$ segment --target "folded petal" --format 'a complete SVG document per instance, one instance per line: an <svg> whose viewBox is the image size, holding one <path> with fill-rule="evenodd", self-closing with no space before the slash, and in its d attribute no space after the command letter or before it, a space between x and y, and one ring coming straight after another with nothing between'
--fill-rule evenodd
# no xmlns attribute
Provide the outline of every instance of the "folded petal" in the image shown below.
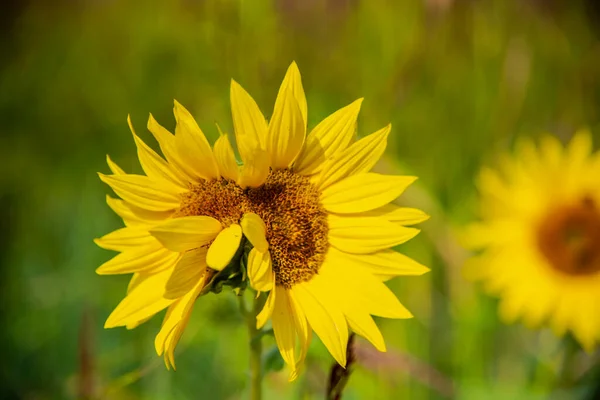
<svg viewBox="0 0 600 400"><path fill-rule="evenodd" d="M330 160L325 163L317 182L322 191L332 184L337 182L345 177L356 174L367 172L375 165L385 150L387 143L387 138L391 130L391 124L370 135L359 140Z"/></svg>
<svg viewBox="0 0 600 400"><path fill-rule="evenodd" d="M143 247L132 249L119 254L96 269L96 273L101 275L112 274L123 274L161 269L165 267L174 265L179 255L159 246L152 245L148 245Z"/></svg>
<svg viewBox="0 0 600 400"><path fill-rule="evenodd" d="M283 101L282 96L283 91L287 89L291 92L299 107L305 128L307 124L307 102L303 88L299 69L296 63L292 62L289 66L283 81L280 87L275 105L276 109L278 106L277 102Z"/></svg>
<svg viewBox="0 0 600 400"><path fill-rule="evenodd" d="M150 230L150 234L157 238L164 246L170 250L177 252L182 252L209 244L217 235L222 229L221 223L217 220L211 217L205 216L190 216L170 219L156 226Z"/></svg>
<svg viewBox="0 0 600 400"><path fill-rule="evenodd" d="M245 164L253 157L253 152L258 148L264 148L268 127L266 120L253 98L236 82L231 80L230 97L234 128L238 149L241 157Z"/></svg>
<svg viewBox="0 0 600 400"><path fill-rule="evenodd" d="M403 319L412 318L412 314L402 305L391 290L382 282L367 272L351 264L345 265L341 264L334 259L328 258L319 271L320 279L324 279L326 283L321 283L321 289L325 291L328 286L342 285L345 293L350 293L352 297L347 300L351 302L353 308L359 310L363 310L372 315L388 318Z"/></svg>
<svg viewBox="0 0 600 400"><path fill-rule="evenodd" d="M126 227L114 231L100 238L93 240L99 247L110 250L123 251L134 249L152 244L158 244L155 238L150 235L146 229Z"/></svg>
<svg viewBox="0 0 600 400"><path fill-rule="evenodd" d="M108 195L106 197L106 201L109 206L118 216L122 218L126 226L139 228L153 225L168 218L172 215L173 210L167 211L150 211L139 208L127 203L121 199L113 198Z"/></svg>
<svg viewBox="0 0 600 400"><path fill-rule="evenodd" d="M309 324L335 359L341 366L345 367L346 363L346 346L348 338L347 324L343 315L332 300L328 298L329 294L313 284L311 285L320 275L315 275L311 281L298 284L292 287L293 295L304 312Z"/></svg>
<svg viewBox="0 0 600 400"><path fill-rule="evenodd" d="M164 353L164 357L167 368L172 367L176 370L174 359L174 351L188 323L197 297L204 285L204 281L202 279L195 284L197 285L183 297L172 304L167 311L160 330L155 339L155 348L159 356Z"/></svg>
<svg viewBox="0 0 600 400"><path fill-rule="evenodd" d="M268 153L265 151L257 148L250 159L244 163L240 170L238 183L242 188L253 187L259 187L267 180L270 170L270 162Z"/></svg>
<svg viewBox="0 0 600 400"><path fill-rule="evenodd" d="M195 178L201 178L209 180L219 178L219 172L216 160L212 151L210 144L192 116L181 104L176 101L174 103L174 113L177 123L175 132L175 142L177 151L183 161L186 165L188 171L193 174Z"/></svg>
<svg viewBox="0 0 600 400"><path fill-rule="evenodd" d="M257 322L256 327L258 329L262 329L272 314L274 309L276 297L276 290L274 289L270 291L270 292L266 302L263 308L257 316L255 321Z"/></svg>
<svg viewBox="0 0 600 400"><path fill-rule="evenodd" d="M242 228L237 224L233 224L228 227L220 231L210 246L206 257L207 265L213 269L220 271L226 267L231 261L239 248L242 236Z"/></svg>
<svg viewBox="0 0 600 400"><path fill-rule="evenodd" d="M118 195L123 199L131 204L140 208L152 211L168 211L176 209L180 204L180 199L177 193L170 192L146 176L134 175L109 175L99 174L101 180L109 185L114 191Z"/></svg>
<svg viewBox="0 0 600 400"><path fill-rule="evenodd" d="M370 315L355 308L346 307L345 312L345 316L351 329L358 334L362 336L372 343L375 348L381 352L386 352L386 346L382 335L379 329Z"/></svg>
<svg viewBox="0 0 600 400"><path fill-rule="evenodd" d="M166 299L162 296L164 292L164 286L168 278L171 271L165 270L149 277L140 283L132 290L128 294L118 305L108 318L105 324L105 328L111 328L119 326L125 326L129 324L136 323L157 313L172 304L174 300Z"/></svg>
<svg viewBox="0 0 600 400"><path fill-rule="evenodd" d="M431 270L406 256L393 250L384 250L369 254L353 254L341 251L332 246L328 251L328 256L340 263L342 265L346 265L350 264L364 269L383 280L386 280L396 276L412 276L421 275Z"/></svg>
<svg viewBox="0 0 600 400"><path fill-rule="evenodd" d="M158 123L150 113L147 125L148 129L153 135L159 144L161 150L169 164L173 168L173 172L184 182L192 182L196 180L195 174L190 170L186 163L178 153L177 147L174 135Z"/></svg>
<svg viewBox="0 0 600 400"><path fill-rule="evenodd" d="M248 275L252 288L258 291L268 291L273 289L274 281L274 276L271 263L271 259L269 251L263 253L254 248L253 248L248 255L248 261L247 263Z"/></svg>
<svg viewBox="0 0 600 400"><path fill-rule="evenodd" d="M242 218L240 222L244 235L256 249L262 253L267 252L268 248L268 243L266 239L266 226L262 219L257 214L253 213L245 213Z"/></svg>
<svg viewBox="0 0 600 400"><path fill-rule="evenodd" d="M123 200L110 197L108 194L106 197L106 201L109 206L117 215L123 219L125 225L130 226L137 226L146 224L146 221L134 214L129 206L127 206Z"/></svg>
<svg viewBox="0 0 600 400"><path fill-rule="evenodd" d="M215 159L216 159L219 169L220 174L226 179L237 181L239 172L238 173L239 168L236 161L233 149L227 135L222 133L215 143L214 148Z"/></svg>
<svg viewBox="0 0 600 400"><path fill-rule="evenodd" d="M405 242L417 235L419 233L418 229L405 227L392 223L380 217L352 217L338 216L331 214L328 216L329 230L329 240L331 245L342 251L357 254L367 254L390 248Z"/></svg>
<svg viewBox="0 0 600 400"><path fill-rule="evenodd" d="M291 370L289 378L289 381L294 381L299 375L302 369L312 337L312 329L309 325L303 310L295 296L293 291L287 291L290 307L294 321L296 334L300 342L300 353L296 361L296 365Z"/></svg>
<svg viewBox="0 0 600 400"><path fill-rule="evenodd" d="M184 192L188 190L186 183L176 174L165 160L161 157L137 136L133 127L130 117L128 115L128 123L136 144L138 156L141 165L146 175L153 179L162 181L162 184L171 185L174 192Z"/></svg>
<svg viewBox="0 0 600 400"><path fill-rule="evenodd" d="M362 98L357 100L327 117L314 128L307 137L303 151L294 164L294 170L303 175L308 175L320 172L323 164L326 160L336 155L345 150L355 137L357 119L363 99Z"/></svg>
<svg viewBox="0 0 600 400"><path fill-rule="evenodd" d="M166 284L164 298L177 299L185 295L196 286L198 282L204 275L207 267L206 260L207 248L202 247L185 252L176 264L170 277Z"/></svg>
<svg viewBox="0 0 600 400"><path fill-rule="evenodd" d="M276 342L282 357L286 363L293 369L296 363L295 350L296 337L294 321L292 314L286 289L282 287L276 287L277 294L275 298L275 302L272 317L272 324Z"/></svg>
<svg viewBox="0 0 600 400"><path fill-rule="evenodd" d="M111 156L107 155L107 163L109 167L109 168L114 175L126 175L126 174L123 169L118 166L110 157Z"/></svg>
<svg viewBox="0 0 600 400"><path fill-rule="evenodd" d="M271 158L271 167L280 169L288 168L294 161L302 149L305 137L306 125L302 111L296 96L301 88L300 77L297 68L294 63L289 69L279 91L275 105L272 117L269 123L266 145L266 149Z"/></svg>
<svg viewBox="0 0 600 400"><path fill-rule="evenodd" d="M407 176L392 176L373 173L365 173L350 176L326 188L321 194L321 200L322 204L327 211L337 213L357 213L371 210L387 204L397 198L416 178Z"/></svg>
<svg viewBox="0 0 600 400"><path fill-rule="evenodd" d="M426 213L418 209L406 207L399 207L393 204L389 204L361 214L363 216L374 216L381 217L391 222L400 224L401 225L414 225L425 221L431 218Z"/></svg>

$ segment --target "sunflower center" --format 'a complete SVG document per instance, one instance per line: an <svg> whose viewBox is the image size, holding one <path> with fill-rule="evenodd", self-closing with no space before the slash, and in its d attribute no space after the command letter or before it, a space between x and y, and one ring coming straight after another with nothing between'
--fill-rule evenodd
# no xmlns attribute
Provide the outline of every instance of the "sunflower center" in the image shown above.
<svg viewBox="0 0 600 400"><path fill-rule="evenodd" d="M539 226L538 233L538 245L540 250L553 267L562 272L571 275L586 275L600 272L600 211L592 197L584 197L579 203L558 208L549 213Z"/></svg>
<svg viewBox="0 0 600 400"><path fill-rule="evenodd" d="M233 182L224 179L201 182L192 186L189 192L183 195L180 209L176 212L175 217L192 216L209 216L219 220L225 227L239 222L244 213L253 212L260 216L266 226L266 235L277 285L289 288L298 283L310 280L318 271L328 249L328 233L327 214L319 201L319 191L306 177L292 173L290 170L271 171L265 183L257 188L243 189Z"/></svg>
<svg viewBox="0 0 600 400"><path fill-rule="evenodd" d="M224 226L228 226L234 223L238 223L243 214L247 200L245 196L244 190L234 183L224 179L217 180L203 181L192 186L189 191L183 195L180 208L176 213L174 217L192 216L210 216L220 221Z"/></svg>
<svg viewBox="0 0 600 400"><path fill-rule="evenodd" d="M289 288L298 283L310 280L318 271L325 257L328 247L327 235L328 231L327 214L319 201L319 193L317 188L311 184L307 177L295 174L288 170L279 170L271 172L265 184L257 188L247 189L250 210L260 216L266 224L267 230L266 234L277 284L284 287Z"/></svg>

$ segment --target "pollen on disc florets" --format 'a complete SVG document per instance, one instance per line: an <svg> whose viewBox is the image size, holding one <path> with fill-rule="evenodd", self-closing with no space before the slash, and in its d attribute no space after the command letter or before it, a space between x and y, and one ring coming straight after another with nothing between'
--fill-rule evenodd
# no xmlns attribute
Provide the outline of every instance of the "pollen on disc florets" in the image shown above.
<svg viewBox="0 0 600 400"><path fill-rule="evenodd" d="M600 272L600 210L592 197L585 196L578 203L557 208L548 213L539 226L537 233L537 240L540 251L554 268L568 275L578 276L592 274Z"/></svg>
<svg viewBox="0 0 600 400"><path fill-rule="evenodd" d="M180 209L176 212L175 217L190 216L210 216L220 221L223 226L228 226L234 223L238 223L246 207L247 199L243 189L233 182L225 179L204 181L191 185L189 192L183 194Z"/></svg>
<svg viewBox="0 0 600 400"><path fill-rule="evenodd" d="M260 216L266 226L266 235L277 285L289 288L298 283L307 281L317 273L329 246L327 237L328 233L327 214L319 201L320 193L307 177L296 174L289 170L281 170L271 171L265 183L259 187L243 189L232 181L222 179L202 182L190 186L190 190L182 196L180 209L176 212L175 217L192 216L209 216L219 220L224 227L239 222L244 213L252 212Z"/></svg>
<svg viewBox="0 0 600 400"><path fill-rule="evenodd" d="M329 245L327 238L328 233L327 214L319 200L319 190L311 183L308 178L286 170L271 171L265 184L259 187L246 190L251 210L260 216L266 224L267 230L266 234L277 284L287 288L301 282L310 280L318 271L324 259Z"/></svg>

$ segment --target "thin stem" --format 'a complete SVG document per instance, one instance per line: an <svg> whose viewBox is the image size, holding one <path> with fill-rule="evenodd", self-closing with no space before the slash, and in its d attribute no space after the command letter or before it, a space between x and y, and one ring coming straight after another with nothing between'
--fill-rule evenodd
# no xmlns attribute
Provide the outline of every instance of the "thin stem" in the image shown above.
<svg viewBox="0 0 600 400"><path fill-rule="evenodd" d="M262 338L261 329L257 329L256 324L256 317L260 311L262 303L260 297L254 299L251 311L246 308L243 296L238 296L240 309L246 320L249 337L250 353L250 400L262 400Z"/></svg>

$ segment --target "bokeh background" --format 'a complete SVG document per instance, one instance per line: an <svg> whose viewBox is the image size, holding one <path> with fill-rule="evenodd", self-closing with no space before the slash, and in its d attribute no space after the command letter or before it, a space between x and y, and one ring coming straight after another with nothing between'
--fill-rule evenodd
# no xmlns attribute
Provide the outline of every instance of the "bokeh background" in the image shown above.
<svg viewBox="0 0 600 400"><path fill-rule="evenodd" d="M106 153L128 171L140 171L125 116L130 113L139 134L156 148L144 126L150 111L166 127L173 128L172 102L175 98L189 108L212 141L217 137L216 122L226 131L233 131L228 99L230 78L238 80L269 116L279 83L292 59L300 66L309 105L309 126L359 97L365 97L358 132L365 135L392 121L393 129L385 160L378 168L420 176L419 182L404 195L400 202L426 210L433 218L422 225L423 233L398 249L433 269L427 276L392 279L390 286L416 317L411 320L379 320L390 351L382 356L359 340L359 360L345 393L345 399L600 399L599 353L579 355L567 380L561 367L565 344L546 330L531 332L520 325L504 326L496 315L497 301L482 294L479 287L462 279L461 266L468 254L457 244L456 231L476 216L477 196L473 181L481 165L493 163L498 153L510 149L515 138L551 132L565 141L582 125L600 131L600 15L594 1L561 0L238 0L116 1L112 0L3 1L0 16L0 338L0 399L246 399L247 337L233 294L209 295L199 301L177 353L178 372L166 371L152 344L162 319L158 317L134 330L103 330L104 320L126 292L127 277L99 277L93 271L113 254L95 246L92 240L122 225L104 202L109 189L100 182L95 172L107 172ZM285 372L273 372L264 380L267 399L322 398L332 360L318 339L313 341L304 377L288 385Z"/></svg>

